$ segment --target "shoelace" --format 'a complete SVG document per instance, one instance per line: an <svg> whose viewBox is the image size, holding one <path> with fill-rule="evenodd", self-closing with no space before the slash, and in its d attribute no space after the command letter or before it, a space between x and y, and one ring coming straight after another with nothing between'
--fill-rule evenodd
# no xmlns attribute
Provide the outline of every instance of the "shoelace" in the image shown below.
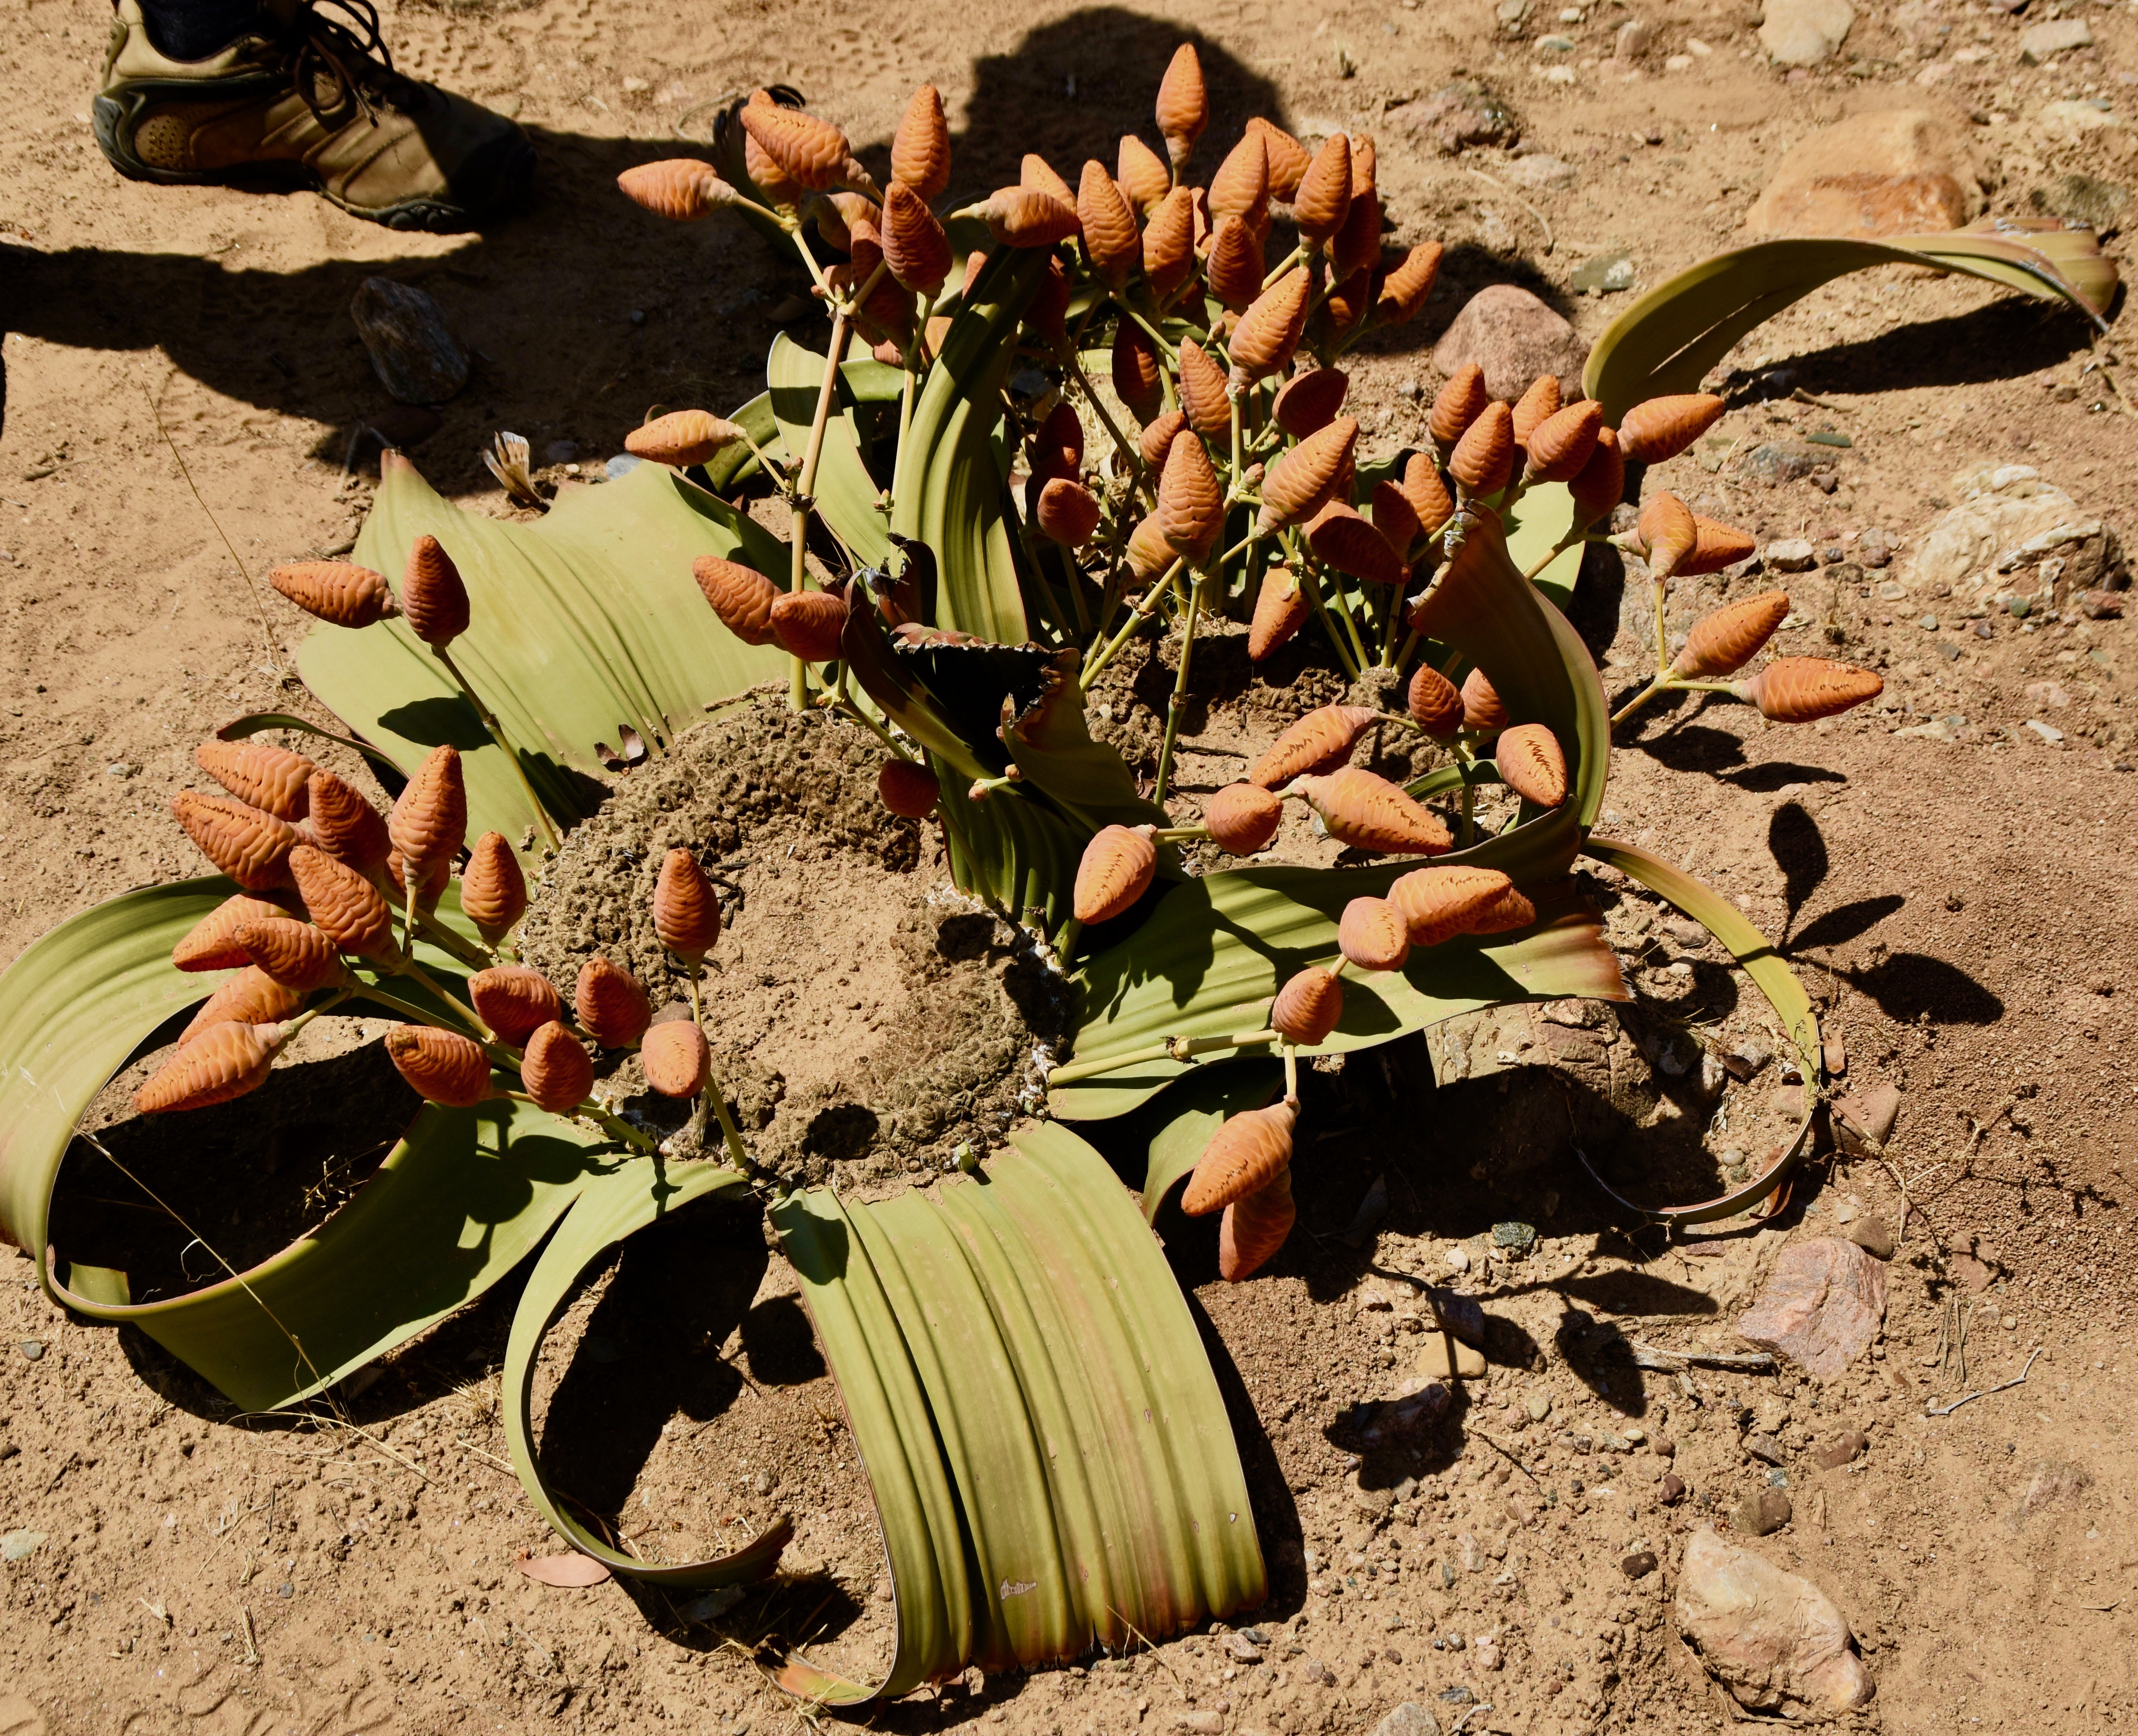
<svg viewBox="0 0 2138 1736"><path fill-rule="evenodd" d="M379 17L373 0L310 0L298 24L304 34L290 65L295 91L323 127L329 123L318 97L319 73L328 71L345 100L353 100L367 120L375 125L378 119L372 98L390 100L392 83L401 81L383 36ZM322 16L317 7L330 3L349 16L349 22Z"/></svg>

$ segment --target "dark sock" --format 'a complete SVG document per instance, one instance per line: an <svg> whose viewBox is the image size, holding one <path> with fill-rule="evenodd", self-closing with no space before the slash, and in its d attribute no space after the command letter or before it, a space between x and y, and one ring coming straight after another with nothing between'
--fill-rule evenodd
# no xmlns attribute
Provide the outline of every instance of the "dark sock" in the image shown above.
<svg viewBox="0 0 2138 1736"><path fill-rule="evenodd" d="M257 0L139 0L150 38L158 51L174 60L191 61L207 58L223 50L256 26L259 12Z"/></svg>

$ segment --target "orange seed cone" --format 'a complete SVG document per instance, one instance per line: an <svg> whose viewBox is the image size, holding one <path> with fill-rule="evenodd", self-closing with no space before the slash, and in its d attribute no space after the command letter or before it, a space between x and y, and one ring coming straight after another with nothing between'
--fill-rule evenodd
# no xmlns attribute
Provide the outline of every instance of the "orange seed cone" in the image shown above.
<svg viewBox="0 0 2138 1736"><path fill-rule="evenodd" d="M1267 228L1269 196L1267 145L1263 137L1250 129L1224 158L1207 189L1206 203L1214 223L1229 217L1241 219L1250 231L1258 234Z"/></svg>
<svg viewBox="0 0 2138 1736"><path fill-rule="evenodd" d="M1221 1278L1230 1284L1243 1281L1265 1265L1281 1249L1297 1217L1288 1164L1260 1189L1233 1201L1225 1207L1220 1223L1218 1262Z"/></svg>
<svg viewBox="0 0 2138 1736"><path fill-rule="evenodd" d="M302 995L345 978L346 973L332 939L314 924L283 916L251 920L237 929L235 938L251 964L282 987Z"/></svg>
<svg viewBox="0 0 2138 1736"><path fill-rule="evenodd" d="M520 1070L523 1087L539 1106L554 1114L569 1114L588 1096L593 1084L593 1063L581 1041L562 1022L552 1022L539 1026L527 1038Z"/></svg>
<svg viewBox="0 0 2138 1736"><path fill-rule="evenodd" d="M906 184L925 202L940 197L948 185L951 165L950 142L941 97L935 85L922 85L910 101L896 131L891 149L891 168L894 178Z"/></svg>
<svg viewBox="0 0 2138 1736"><path fill-rule="evenodd" d="M1301 240L1311 246L1321 246L1342 227L1349 214L1352 186L1350 139L1340 132L1330 135L1313 158L1296 188L1292 202L1294 220Z"/></svg>
<svg viewBox="0 0 2138 1736"><path fill-rule="evenodd" d="M1193 191L1180 186L1168 193L1150 215L1142 238L1142 266L1154 293L1161 299L1169 295L1187 279L1193 266L1195 209Z"/></svg>
<svg viewBox="0 0 2138 1736"><path fill-rule="evenodd" d="M247 965L218 987L179 1035L178 1042L182 1047L213 1026L231 1023L247 1025L276 1023L294 1017L304 1006L306 993L281 983L256 965Z"/></svg>
<svg viewBox="0 0 2138 1736"><path fill-rule="evenodd" d="M1270 412L1281 430L1300 441L1328 425L1340 409L1348 389L1349 378L1342 370L1332 368L1318 368L1294 376L1278 391Z"/></svg>
<svg viewBox="0 0 2138 1736"><path fill-rule="evenodd" d="M1189 159L1195 144L1207 126L1209 116L1208 98L1199 59L1192 43L1183 43L1176 51L1161 81L1154 112L1175 172Z"/></svg>
<svg viewBox="0 0 2138 1736"><path fill-rule="evenodd" d="M1677 573L1697 546L1698 531L1690 509L1676 495L1666 491L1654 495L1643 505L1637 528L1652 576L1659 583L1666 581Z"/></svg>
<svg viewBox="0 0 2138 1736"><path fill-rule="evenodd" d="M1495 754L1502 780L1522 800L1541 807L1556 807L1565 800L1568 791L1568 770L1563 750L1549 727L1538 722L1511 726L1501 734Z"/></svg>
<svg viewBox="0 0 2138 1736"><path fill-rule="evenodd" d="M1538 376L1513 407L1511 417L1515 444L1525 448L1538 427L1561 408L1561 387L1557 375L1549 373Z"/></svg>
<svg viewBox="0 0 2138 1736"><path fill-rule="evenodd" d="M308 778L308 822L315 845L366 875L374 875L383 868L392 846L385 820L358 790L333 773L317 769Z"/></svg>
<svg viewBox="0 0 2138 1736"><path fill-rule="evenodd" d="M1473 362L1464 365L1448 378L1434 398L1428 417L1428 428L1433 438L1444 452L1451 451L1491 400L1486 388L1482 368Z"/></svg>
<svg viewBox="0 0 2138 1736"><path fill-rule="evenodd" d="M300 844L289 853L289 867L309 915L343 953L373 959L391 959L396 953L392 914L378 887L354 866L323 851Z"/></svg>
<svg viewBox="0 0 2138 1736"><path fill-rule="evenodd" d="M1870 671L1827 659L1795 657L1774 659L1747 680L1734 685L1739 696L1754 704L1769 720L1785 723L1808 722L1840 713L1879 695L1883 688L1882 678Z"/></svg>
<svg viewBox="0 0 2138 1736"><path fill-rule="evenodd" d="M316 768L307 758L272 744L251 740L228 741L211 739L197 746L195 758L201 769L242 801L290 822L305 817L309 808L308 781Z"/></svg>
<svg viewBox="0 0 2138 1736"><path fill-rule="evenodd" d="M287 856L300 838L293 826L234 797L186 791L173 799L173 814L203 854L222 873L251 892L267 890L288 884Z"/></svg>
<svg viewBox="0 0 2138 1736"><path fill-rule="evenodd" d="M1223 527L1225 510L1223 493L1201 440L1192 431L1182 430L1169 448L1158 488L1158 519L1169 546L1196 563L1206 558Z"/></svg>
<svg viewBox="0 0 2138 1736"><path fill-rule="evenodd" d="M1381 854L1438 854L1452 848L1452 838L1439 819L1396 785L1359 767L1346 766L1329 775L1301 778L1296 786L1320 819L1327 835L1350 846Z"/></svg>
<svg viewBox="0 0 2138 1736"><path fill-rule="evenodd" d="M1511 476L1514 446L1511 412L1506 405L1495 401L1488 404L1464 432L1448 458L1448 472L1463 491L1473 498L1496 495L1506 486Z"/></svg>
<svg viewBox="0 0 2138 1736"><path fill-rule="evenodd" d="M1447 678L1428 663L1421 662L1409 682L1406 698L1408 714L1428 735L1442 741L1452 740L1462 729L1464 721L1464 705L1461 691Z"/></svg>
<svg viewBox="0 0 2138 1736"><path fill-rule="evenodd" d="M280 565L270 570L269 581L284 597L317 617L345 627L359 629L402 612L382 574L346 562L320 561Z"/></svg>
<svg viewBox="0 0 2138 1736"><path fill-rule="evenodd" d="M1251 117L1246 124L1247 132L1261 135L1265 149L1269 196L1278 202L1291 202L1314 158L1296 138L1262 117Z"/></svg>
<svg viewBox="0 0 2138 1736"><path fill-rule="evenodd" d="M1342 983L1334 970L1311 967L1296 973L1281 986L1272 1004L1268 1024L1287 1041L1302 1047L1313 1047L1324 1041L1340 1018L1343 1004Z"/></svg>
<svg viewBox="0 0 2138 1736"><path fill-rule="evenodd" d="M1346 961L1361 969L1372 972L1400 970L1407 961L1411 948L1407 923L1394 905L1382 897L1364 896L1349 900L1339 920L1338 946Z"/></svg>
<svg viewBox="0 0 2138 1736"><path fill-rule="evenodd" d="M1281 526L1312 517L1331 497L1352 455L1359 427L1355 418L1341 416L1303 439L1279 458L1264 477L1257 524L1265 535Z"/></svg>
<svg viewBox="0 0 2138 1736"><path fill-rule="evenodd" d="M676 846L665 855L652 901L652 917L656 934L664 948L694 965L713 950L720 933L721 921L718 896L691 851Z"/></svg>
<svg viewBox="0 0 2138 1736"><path fill-rule="evenodd" d="M134 1105L137 1114L167 1113L209 1106L245 1095L264 1084L283 1036L281 1025L222 1022L205 1029L148 1080L135 1094Z"/></svg>
<svg viewBox="0 0 2138 1736"><path fill-rule="evenodd" d="M1148 424L1159 413L1164 405L1163 378L1159 353L1153 340L1136 322L1124 314L1118 321L1111 357L1111 380L1116 393L1140 423Z"/></svg>
<svg viewBox="0 0 2138 1736"><path fill-rule="evenodd" d="M1115 180L1123 194L1147 217L1171 193L1174 181L1165 163L1136 135L1123 135L1118 148Z"/></svg>
<svg viewBox="0 0 2138 1736"><path fill-rule="evenodd" d="M1179 395L1189 425L1208 439L1229 436L1231 412L1224 371L1193 339L1184 339L1179 348Z"/></svg>
<svg viewBox="0 0 2138 1736"><path fill-rule="evenodd" d="M1706 393L1657 397L1633 407L1622 419L1618 431L1619 442L1627 461L1647 464L1660 463L1686 451L1720 419L1726 407L1721 397Z"/></svg>
<svg viewBox="0 0 2138 1736"><path fill-rule="evenodd" d="M940 797L940 783L935 773L925 765L915 761L895 758L885 760L878 775L879 797L887 811L903 818L921 819L934 812Z"/></svg>
<svg viewBox="0 0 2138 1736"><path fill-rule="evenodd" d="M247 922L289 914L281 905L242 894L229 897L199 920L173 948L172 962L180 971L196 972L242 968L249 962L235 938L237 930Z"/></svg>
<svg viewBox="0 0 2138 1736"><path fill-rule="evenodd" d="M1265 848L1278 830L1283 807L1280 799L1268 790L1252 783L1241 782L1226 785L1213 793L1206 805L1203 822L1212 839L1229 853L1250 856Z"/></svg>
<svg viewBox="0 0 2138 1736"><path fill-rule="evenodd" d="M1141 265L1141 239L1134 209L1112 176L1096 161L1086 161L1075 202L1086 251L1094 273L1115 290L1123 287ZM1121 323L1127 327L1135 323L1124 316Z"/></svg>
<svg viewBox="0 0 2138 1736"><path fill-rule="evenodd" d="M1340 500L1332 500L1307 524L1307 541L1316 557L1331 568L1367 583L1399 587L1407 573L1395 550L1371 522Z"/></svg>
<svg viewBox="0 0 2138 1736"><path fill-rule="evenodd" d="M1277 372L1291 361L1304 333L1311 300L1311 276L1303 267L1296 266L1257 296L1242 315L1231 339L1232 390L1243 393L1250 382Z"/></svg>
<svg viewBox="0 0 2138 1736"><path fill-rule="evenodd" d="M710 1057L705 1038L696 1022L679 1018L655 1024L647 1030L642 1042L640 1056L642 1067L649 1087L661 1095L675 1098L692 1098L705 1088L710 1074Z"/></svg>
<svg viewBox="0 0 2138 1736"><path fill-rule="evenodd" d="M1370 706L1325 705L1310 711L1282 732L1269 749L1255 762L1246 774L1247 781L1268 790L1278 790L1302 774L1333 769L1345 763L1362 734L1374 723L1379 714Z"/></svg>
<svg viewBox="0 0 2138 1736"><path fill-rule="evenodd" d="M1423 535L1431 535L1439 529L1454 513L1455 504L1430 455L1415 451L1407 461L1401 485Z"/></svg>
<svg viewBox="0 0 2138 1736"><path fill-rule="evenodd" d="M835 661L841 656L840 641L847 619L848 609L843 597L823 590L783 592L775 598L769 611L773 637L786 651L808 663Z"/></svg>
<svg viewBox="0 0 2138 1736"><path fill-rule="evenodd" d="M1287 1168L1292 1156L1292 1134L1297 1116L1295 1105L1281 1101L1267 1108L1243 1112L1227 1119L1209 1141L1190 1175L1181 1201L1184 1211L1189 1216L1206 1216L1263 1187Z"/></svg>
<svg viewBox="0 0 2138 1736"><path fill-rule="evenodd" d="M503 1043L520 1046L541 1026L562 1017L562 1001L555 988L543 974L525 966L505 965L486 968L468 978L469 997L476 1012Z"/></svg>
<svg viewBox="0 0 2138 1736"><path fill-rule="evenodd" d="M402 1025L388 1031L383 1041L389 1060L408 1083L427 1101L449 1107L469 1107L493 1095L489 1059L482 1046L468 1036L428 1026Z"/></svg>
<svg viewBox="0 0 2138 1736"><path fill-rule="evenodd" d="M420 880L427 880L440 864L451 864L466 839L467 803L463 768L459 753L450 743L432 748L396 801L387 823L393 846Z"/></svg>
<svg viewBox="0 0 2138 1736"><path fill-rule="evenodd" d="M1312 614L1312 601L1291 573L1284 567L1274 567L1266 571L1257 596L1248 640L1250 661L1260 662L1296 636Z"/></svg>
<svg viewBox="0 0 2138 1736"><path fill-rule="evenodd" d="M471 848L469 860L461 874L461 908L487 943L495 945L518 923L528 907L530 895L517 856L502 834L490 831L480 836Z"/></svg>
<svg viewBox="0 0 2138 1736"><path fill-rule="evenodd" d="M580 1026L603 1047L621 1048L637 1041L651 1023L651 1009L646 992L635 978L601 954L593 954L582 967L574 988L574 1009Z"/></svg>
<svg viewBox="0 0 2138 1736"><path fill-rule="evenodd" d="M408 561L401 591L401 607L415 636L435 647L444 647L467 630L470 622L470 603L466 588L454 562L435 537L427 534L417 537Z"/></svg>
<svg viewBox="0 0 2138 1736"><path fill-rule="evenodd" d="M685 409L657 417L626 434L626 451L643 459L681 468L704 463L741 438L742 431L734 423L700 409Z"/></svg>
<svg viewBox="0 0 2138 1736"><path fill-rule="evenodd" d="M1669 674L1685 680L1712 679L1734 673L1751 659L1772 636L1791 609L1789 593L1777 589L1742 600L1712 612L1696 623L1672 664Z"/></svg>
<svg viewBox="0 0 2138 1736"><path fill-rule="evenodd" d="M1249 308L1261 294L1265 268L1264 250L1261 238L1242 217L1229 215L1219 218L1213 232L1205 266L1206 280L1210 291L1222 305L1237 313Z"/></svg>
<svg viewBox="0 0 2138 1736"><path fill-rule="evenodd" d="M1072 909L1078 921L1088 924L1106 921L1125 912L1140 900L1154 877L1156 855L1150 828L1110 825L1100 830L1085 848L1075 880Z"/></svg>
<svg viewBox="0 0 2138 1736"><path fill-rule="evenodd" d="M1599 427L1589 458L1568 485L1575 507L1574 523L1583 527L1608 516L1621 500L1624 487L1624 461L1615 432L1608 427Z"/></svg>
<svg viewBox="0 0 2138 1736"><path fill-rule="evenodd" d="M1474 925L1492 911L1513 885L1503 872L1481 867L1452 866L1418 870L1400 876L1390 888L1388 899L1404 919L1413 947L1429 947L1474 930Z"/></svg>
<svg viewBox="0 0 2138 1736"><path fill-rule="evenodd" d="M1525 476L1535 482L1571 482L1589 461L1603 426L1601 405L1594 399L1586 399L1547 416L1521 441L1526 452Z"/></svg>
<svg viewBox="0 0 2138 1736"><path fill-rule="evenodd" d="M1460 690L1464 709L1464 729L1478 735L1491 735L1507 727L1508 716L1500 696L1481 668L1473 668L1465 678Z"/></svg>
<svg viewBox="0 0 2138 1736"><path fill-rule="evenodd" d="M781 592L766 576L735 561L704 555L693 561L692 577L725 627L747 645L759 646L772 643L771 611Z"/></svg>
<svg viewBox="0 0 2138 1736"><path fill-rule="evenodd" d="M1429 299L1443 254L1441 242L1428 241L1412 246L1401 262L1384 279L1377 297L1376 315L1383 325L1405 324L1415 317Z"/></svg>
<svg viewBox="0 0 2138 1736"><path fill-rule="evenodd" d="M1081 547L1089 542L1097 529L1101 510L1096 499L1081 483L1058 476L1048 481L1041 492L1034 517L1042 534L1069 547Z"/></svg>

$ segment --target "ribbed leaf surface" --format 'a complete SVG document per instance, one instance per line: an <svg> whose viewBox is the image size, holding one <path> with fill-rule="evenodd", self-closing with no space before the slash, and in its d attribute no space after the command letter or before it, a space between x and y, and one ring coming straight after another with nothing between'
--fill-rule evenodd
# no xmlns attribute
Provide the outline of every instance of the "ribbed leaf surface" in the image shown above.
<svg viewBox="0 0 2138 1736"><path fill-rule="evenodd" d="M790 1690L836 1704L896 1695L974 1662L989 1671L1079 1655L1093 1645L1159 1636L1263 1601L1267 1584L1243 1475L1217 1383L1178 1285L1130 1197L1098 1155L1067 1130L1043 1124L1019 1135L988 1177L862 1207L821 1191L791 1197L772 1212L837 1379L879 1504L897 1602L897 1653L885 1683L855 1684L795 1659L780 1678Z"/></svg>

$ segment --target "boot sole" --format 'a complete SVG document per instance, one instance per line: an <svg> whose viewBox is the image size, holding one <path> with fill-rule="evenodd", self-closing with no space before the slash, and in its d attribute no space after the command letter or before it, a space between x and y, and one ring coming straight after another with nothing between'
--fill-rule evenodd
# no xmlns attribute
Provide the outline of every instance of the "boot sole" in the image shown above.
<svg viewBox="0 0 2138 1736"><path fill-rule="evenodd" d="M144 90L134 92L130 105L107 94L96 95L92 104L92 129L99 147L113 168L124 178L158 185L281 186L291 191L310 191L352 216L397 230L453 232L473 227L481 217L505 208L524 193L531 178L535 157L531 144L525 145L500 176L497 194L480 211L448 201L421 197L379 208L358 205L334 193L307 164L291 163L221 172L191 172L159 168L141 160L131 149L131 120L152 93Z"/></svg>

